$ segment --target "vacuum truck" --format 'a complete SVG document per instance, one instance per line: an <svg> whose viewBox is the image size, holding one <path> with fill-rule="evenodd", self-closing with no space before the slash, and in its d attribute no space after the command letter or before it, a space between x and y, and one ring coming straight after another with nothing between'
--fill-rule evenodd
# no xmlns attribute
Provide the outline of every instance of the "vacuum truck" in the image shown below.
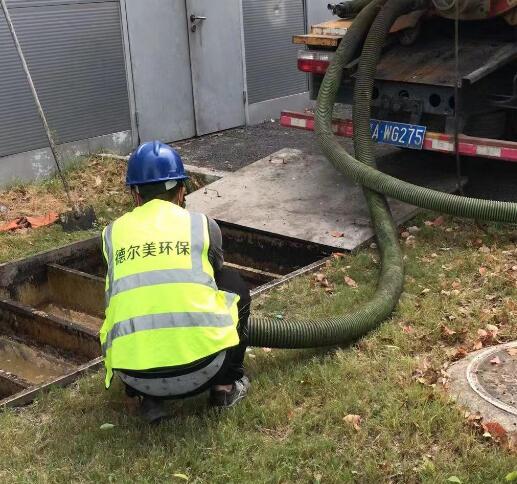
<svg viewBox="0 0 517 484"><path fill-rule="evenodd" d="M372 102L371 130L374 141L408 148L455 153L457 139L459 154L517 162L517 0L433 0L430 7L399 17L391 29L376 71ZM354 0L328 6L339 19L312 26L310 33L294 36L293 42L305 47L298 54L298 70L309 73L311 98L316 99L325 73L342 38L353 23L353 17L368 2L364 0ZM345 105L352 104L354 77L357 61L352 61L346 68L336 101ZM281 125L311 130L314 126L314 116L308 112L300 113L285 111L281 117ZM346 116L334 119L333 126L336 135L353 137L352 123Z"/></svg>

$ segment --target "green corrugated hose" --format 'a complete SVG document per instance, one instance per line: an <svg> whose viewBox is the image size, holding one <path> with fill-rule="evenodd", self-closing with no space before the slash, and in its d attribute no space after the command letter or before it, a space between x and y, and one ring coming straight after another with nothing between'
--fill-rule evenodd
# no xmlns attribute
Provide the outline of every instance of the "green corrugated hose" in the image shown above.
<svg viewBox="0 0 517 484"><path fill-rule="evenodd" d="M370 302L347 314L322 320L282 320L252 317L249 324L249 344L255 346L294 348L326 346L340 344L352 341L374 328L388 316L397 302L402 289L403 275L402 260L395 229L387 206L382 196L371 193L370 200L370 209L376 233L383 235L379 239L379 246L382 256L389 262L382 265L380 281L376 293ZM334 81L341 76L341 66L353 60L365 37L369 28L385 0L375 0L361 11L341 43L336 56L340 61L339 65L334 64L329 71L335 72ZM330 120L334 100L326 104ZM322 90L328 90L324 83ZM321 99L318 104L321 111ZM397 287L393 290L394 281ZM327 76L325 80L328 85Z"/></svg>
<svg viewBox="0 0 517 484"><path fill-rule="evenodd" d="M426 0L373 0L359 14L338 47L335 57L326 74L319 93L315 127L321 148L331 163L341 172L363 186L381 256L381 270L377 289L371 300L348 314L322 320L281 320L251 317L249 331L249 344L255 346L294 348L326 346L346 343L354 340L375 328L390 315L397 303L403 287L403 264L395 226L384 195L424 208L470 218L517 223L517 204L460 197L413 185L385 174L376 169L369 124L371 96L376 68L386 37L395 19L402 14L424 6ZM340 86L343 68L352 60L362 43L369 28L369 32L364 44L358 69L354 95L354 141L358 160L351 156L337 141L332 132L332 113L337 92Z"/></svg>

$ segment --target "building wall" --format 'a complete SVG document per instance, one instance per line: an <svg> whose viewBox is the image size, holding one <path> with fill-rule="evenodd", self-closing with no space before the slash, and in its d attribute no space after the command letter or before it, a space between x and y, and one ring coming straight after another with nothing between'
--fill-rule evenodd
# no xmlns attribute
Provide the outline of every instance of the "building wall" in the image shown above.
<svg viewBox="0 0 517 484"><path fill-rule="evenodd" d="M313 25L324 22L333 18L332 13L328 10L327 6L328 2L320 0L306 0L307 16L307 21L309 29L311 25ZM333 0L332 4L333 3L337 3L341 0Z"/></svg>
<svg viewBox="0 0 517 484"><path fill-rule="evenodd" d="M95 151L130 152L137 139L137 121L125 0L7 0L10 10L51 127L57 137L65 161ZM246 120L249 125L278 117L282 109L302 110L311 105L308 94L307 76L296 69L296 56L300 46L292 45L292 36L304 32L310 25L332 18L323 0L242 0L244 63L247 97ZM15 181L46 177L54 171L54 165L45 136L4 19L0 13L0 150L0 186ZM170 3L163 1L163 8L171 8Z"/></svg>
<svg viewBox="0 0 517 484"><path fill-rule="evenodd" d="M54 135L67 153L82 154L101 140L109 148L119 151L130 150L131 122L127 86L119 1L79 0L9 0L7 4L38 93ZM46 149L48 143L3 14L0 15L0 184L46 176L53 170L53 161Z"/></svg>

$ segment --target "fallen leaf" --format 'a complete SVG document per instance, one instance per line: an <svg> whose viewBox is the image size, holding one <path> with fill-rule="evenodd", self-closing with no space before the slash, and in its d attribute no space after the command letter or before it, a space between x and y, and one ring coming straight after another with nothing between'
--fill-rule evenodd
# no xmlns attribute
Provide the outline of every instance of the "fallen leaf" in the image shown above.
<svg viewBox="0 0 517 484"><path fill-rule="evenodd" d="M459 347L456 351L452 358L455 361L464 358L466 355L467 357L468 352L465 348L461 347Z"/></svg>
<svg viewBox="0 0 517 484"><path fill-rule="evenodd" d="M458 483L458 484L462 484L462 482L460 478L456 476L450 476L447 480L447 482Z"/></svg>
<svg viewBox="0 0 517 484"><path fill-rule="evenodd" d="M495 365L499 365L501 364L501 360L497 356L493 358L490 361L491 364Z"/></svg>
<svg viewBox="0 0 517 484"><path fill-rule="evenodd" d="M509 355L513 357L516 356L517 356L517 347L512 347L514 348L509 348L506 350Z"/></svg>
<svg viewBox="0 0 517 484"><path fill-rule="evenodd" d="M406 334L413 334L414 332L414 328L410 325L405 325L404 327L403 325L402 331Z"/></svg>
<svg viewBox="0 0 517 484"><path fill-rule="evenodd" d="M486 327L487 330L494 336L496 336L499 331L499 328L496 326L491 324L487 324Z"/></svg>
<svg viewBox="0 0 517 484"><path fill-rule="evenodd" d="M442 335L443 335L447 337L453 336L457 332L445 325L441 325L441 329Z"/></svg>
<svg viewBox="0 0 517 484"><path fill-rule="evenodd" d="M461 287L461 283L458 281L454 281L451 285L452 288L455 289L459 289Z"/></svg>
<svg viewBox="0 0 517 484"><path fill-rule="evenodd" d="M503 426L497 422L486 422L482 424L482 428L489 434L491 438L499 442L503 442L507 440L507 433Z"/></svg>
<svg viewBox="0 0 517 484"><path fill-rule="evenodd" d="M175 474L174 473L172 477L173 477L187 481L189 480L188 476L184 475L186 474L177 473Z"/></svg>
<svg viewBox="0 0 517 484"><path fill-rule="evenodd" d="M264 351L262 352L269 353L273 350L271 348L265 347L261 349Z"/></svg>
<svg viewBox="0 0 517 484"><path fill-rule="evenodd" d="M350 276L345 276L344 280L347 285L353 288L357 288L358 286L358 285L355 280L349 277Z"/></svg>
<svg viewBox="0 0 517 484"><path fill-rule="evenodd" d="M432 225L435 226L439 226L443 225L444 221L444 217L442 216L440 216L438 217L432 221Z"/></svg>
<svg viewBox="0 0 517 484"><path fill-rule="evenodd" d="M478 270L481 276L485 276L487 272L487 269L484 267L480 267Z"/></svg>
<svg viewBox="0 0 517 484"><path fill-rule="evenodd" d="M329 233L332 237L339 238L344 237L344 232L334 231L333 231Z"/></svg>
<svg viewBox="0 0 517 484"><path fill-rule="evenodd" d="M479 412L471 413L467 412L466 414L466 418L469 423L478 422L482 421L482 417L480 413Z"/></svg>
<svg viewBox="0 0 517 484"><path fill-rule="evenodd" d="M336 259L339 259L345 257L345 254L343 253L332 253L332 257Z"/></svg>
<svg viewBox="0 0 517 484"><path fill-rule="evenodd" d="M326 278L325 274L321 273L316 273L315 272L314 277L317 282L321 282L322 281Z"/></svg>
<svg viewBox="0 0 517 484"><path fill-rule="evenodd" d="M113 424L109 423L105 423L100 426L101 431L102 430L110 430L114 428L116 426Z"/></svg>
<svg viewBox="0 0 517 484"><path fill-rule="evenodd" d="M315 277L315 281L321 285L323 287L329 287L330 285L327 278L326 278L325 274L321 273L316 273L314 277Z"/></svg>
<svg viewBox="0 0 517 484"><path fill-rule="evenodd" d="M361 430L360 429L360 425L362 420L361 416L352 414L348 414L350 415L346 415L343 419L346 423L352 426L357 431Z"/></svg>
<svg viewBox="0 0 517 484"><path fill-rule="evenodd" d="M508 482L513 482L517 481L517 470L512 472L511 472L505 476L505 480Z"/></svg>
<svg viewBox="0 0 517 484"><path fill-rule="evenodd" d="M483 348L483 344L482 342L478 340L475 344L474 344L472 349L475 351L479 350Z"/></svg>

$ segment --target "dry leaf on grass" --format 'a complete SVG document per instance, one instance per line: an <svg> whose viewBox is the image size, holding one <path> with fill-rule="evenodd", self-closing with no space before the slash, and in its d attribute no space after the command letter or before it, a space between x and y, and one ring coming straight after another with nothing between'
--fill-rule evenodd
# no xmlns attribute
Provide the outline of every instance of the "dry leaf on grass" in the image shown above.
<svg viewBox="0 0 517 484"><path fill-rule="evenodd" d="M485 432L484 436L489 437L498 442L503 443L507 441L508 436L506 431L502 425L497 422L491 421L493 422L483 422L482 427Z"/></svg>
<svg viewBox="0 0 517 484"><path fill-rule="evenodd" d="M349 425L353 426L353 428L357 431L359 431L361 427L360 426L362 420L361 416L352 414L351 414L344 416L343 421L345 422Z"/></svg>
<svg viewBox="0 0 517 484"><path fill-rule="evenodd" d="M466 411L465 417L467 421L468 424L474 427L479 428L481 425L482 417L480 413L478 412L473 413L467 412Z"/></svg>
<svg viewBox="0 0 517 484"><path fill-rule="evenodd" d="M314 278L315 282L320 285L320 287L324 288L325 292L329 293L333 293L333 288L331 284L329 282L325 274L321 273L315 273Z"/></svg>
<svg viewBox="0 0 517 484"><path fill-rule="evenodd" d="M446 337L450 337L456 334L456 331L453 330L447 326L442 324L441 327L441 331L442 335Z"/></svg>
<svg viewBox="0 0 517 484"><path fill-rule="evenodd" d="M318 283L323 287L329 287L330 285L327 278L325 274L321 273L316 273L314 276L315 281Z"/></svg>
<svg viewBox="0 0 517 484"><path fill-rule="evenodd" d="M478 342L475 342L472 348L473 351L475 351L479 350L483 348L483 343L480 341L476 341Z"/></svg>
<svg viewBox="0 0 517 484"><path fill-rule="evenodd" d="M452 361L456 361L463 358L468 355L468 351L464 348L463 347L459 347L456 351L452 357Z"/></svg>
<svg viewBox="0 0 517 484"><path fill-rule="evenodd" d="M413 334L414 332L414 328L410 325L406 325L402 327L402 331L406 334Z"/></svg>
<svg viewBox="0 0 517 484"><path fill-rule="evenodd" d="M345 282L349 287L356 288L358 287L358 285L355 280L348 276L345 276L344 280Z"/></svg>
<svg viewBox="0 0 517 484"><path fill-rule="evenodd" d="M443 224L445 220L443 216L440 216L438 217L432 221L433 226L439 226L443 225Z"/></svg>

